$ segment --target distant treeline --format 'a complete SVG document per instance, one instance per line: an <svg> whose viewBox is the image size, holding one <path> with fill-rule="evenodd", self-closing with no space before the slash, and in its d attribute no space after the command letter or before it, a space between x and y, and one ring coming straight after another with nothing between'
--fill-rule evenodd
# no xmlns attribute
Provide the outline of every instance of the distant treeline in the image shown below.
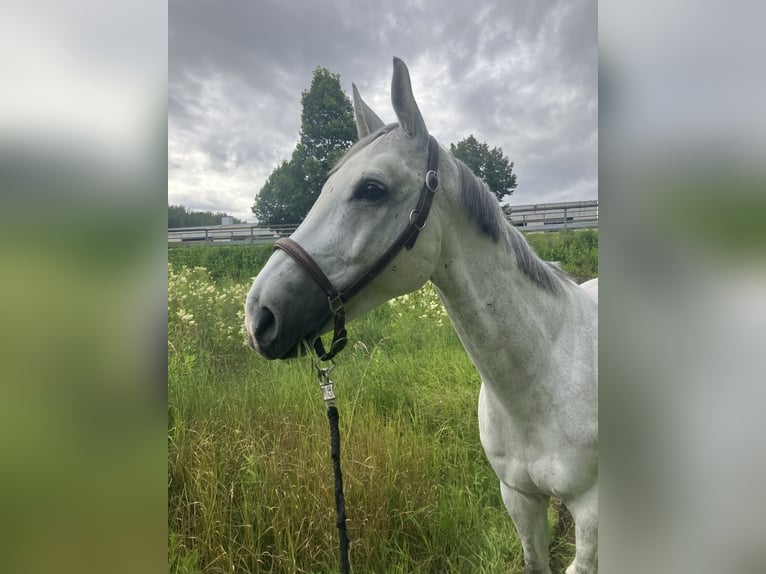
<svg viewBox="0 0 766 574"><path fill-rule="evenodd" d="M188 227L217 225L221 225L221 218L228 214L221 212L214 213L209 211L193 211L181 205L168 205L168 228ZM243 223L245 222L237 218L233 218L233 223Z"/></svg>

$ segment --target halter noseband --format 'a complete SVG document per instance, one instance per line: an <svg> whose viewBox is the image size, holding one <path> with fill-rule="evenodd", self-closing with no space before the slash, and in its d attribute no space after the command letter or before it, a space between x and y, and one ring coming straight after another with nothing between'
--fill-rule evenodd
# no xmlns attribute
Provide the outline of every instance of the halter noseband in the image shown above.
<svg viewBox="0 0 766 574"><path fill-rule="evenodd" d="M410 213L407 227L399 234L392 244L380 257L373 266L342 291L336 288L310 255L296 242L289 238L281 238L275 242L274 249L282 250L296 261L307 272L328 298L330 311L334 317L334 331L330 350L326 351L320 337L316 339L314 347L320 361L330 360L345 347L347 340L345 325L345 304L382 272L403 248L412 249L420 232L425 227L434 196L439 187L438 168L439 148L435 139L429 135L427 169L417 205Z"/></svg>

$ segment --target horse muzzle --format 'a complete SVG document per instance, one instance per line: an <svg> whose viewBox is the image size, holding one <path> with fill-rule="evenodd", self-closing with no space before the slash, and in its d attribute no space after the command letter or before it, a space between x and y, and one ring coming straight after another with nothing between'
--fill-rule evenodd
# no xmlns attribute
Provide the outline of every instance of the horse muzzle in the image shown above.
<svg viewBox="0 0 766 574"><path fill-rule="evenodd" d="M297 345L294 340L295 336L287 333L281 328L283 322L269 307L260 305L256 302L247 301L245 322L248 339L248 346L265 358L269 360L290 358L297 355Z"/></svg>
<svg viewBox="0 0 766 574"><path fill-rule="evenodd" d="M312 344L322 329L326 326L328 311L326 302L316 287L309 283L300 297L288 288L280 287L265 277L262 282L257 279L247 299L245 306L245 324L249 347L268 360L293 358L305 354L304 342Z"/></svg>

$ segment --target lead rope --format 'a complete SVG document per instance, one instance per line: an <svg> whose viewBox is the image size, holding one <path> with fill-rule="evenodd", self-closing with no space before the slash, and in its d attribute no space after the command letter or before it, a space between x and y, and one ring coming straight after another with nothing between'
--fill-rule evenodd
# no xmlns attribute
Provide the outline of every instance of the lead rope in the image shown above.
<svg viewBox="0 0 766 574"><path fill-rule="evenodd" d="M333 464L334 482L334 490L337 520L336 524L339 534L340 574L349 574L350 566L348 554L349 550L349 542L346 527L345 500L343 490L343 483L340 460L340 436L338 423L339 416L335 401L335 396L333 388L333 382L328 378L335 365L323 368L315 363L317 371L319 384L327 409L330 431L331 455Z"/></svg>
<svg viewBox="0 0 766 574"><path fill-rule="evenodd" d="M437 170L439 161L439 145L433 137L429 135L427 169L417 205L410 213L407 227L399 234L392 245L385 251L371 268L343 291L339 291L313 259L300 245L290 238L281 238L275 242L274 248L285 252L307 272L328 298L329 309L334 317L333 338L329 352L325 349L320 337L316 337L314 348L319 360L314 363L325 403L330 427L331 455L333 463L337 525L339 534L340 574L349 574L350 565L348 556L349 542L346 527L345 504L340 459L340 435L338 427L339 414L336 406L332 382L328 377L335 365L325 368L319 367L319 362L330 360L345 347L347 340L345 325L345 303L360 291L386 268L402 249L412 249L419 234L425 227L434 197L440 186ZM310 355L309 342L303 339L303 350Z"/></svg>

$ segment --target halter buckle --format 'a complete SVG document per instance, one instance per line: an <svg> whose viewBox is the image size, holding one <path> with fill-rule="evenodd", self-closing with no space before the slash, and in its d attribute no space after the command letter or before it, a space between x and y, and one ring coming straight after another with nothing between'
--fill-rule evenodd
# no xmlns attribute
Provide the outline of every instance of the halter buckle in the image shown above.
<svg viewBox="0 0 766 574"><path fill-rule="evenodd" d="M425 181L425 185L428 190L432 193L436 193L439 188L440 182L438 174L435 170L431 170L426 173Z"/></svg>

